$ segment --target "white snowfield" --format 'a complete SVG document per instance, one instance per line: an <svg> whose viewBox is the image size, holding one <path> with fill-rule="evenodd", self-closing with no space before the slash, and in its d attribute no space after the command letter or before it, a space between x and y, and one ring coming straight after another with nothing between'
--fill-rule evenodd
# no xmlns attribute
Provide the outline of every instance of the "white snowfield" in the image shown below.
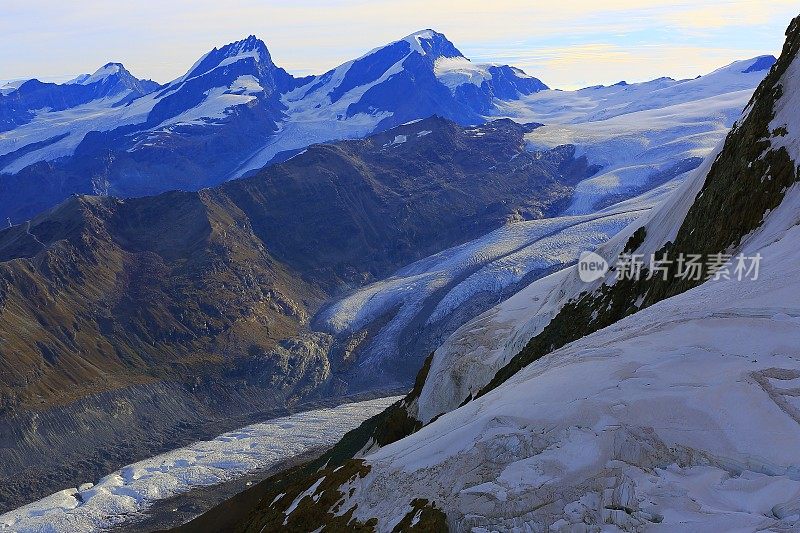
<svg viewBox="0 0 800 533"><path fill-rule="evenodd" d="M604 167L599 173L579 184L568 214L581 214L593 211L600 202L621 194L629 196L647 188L654 176L668 171L687 158L703 158L723 139L767 71L743 72L760 58L745 61L739 61L696 79L676 81L666 78L639 84L584 89L572 92L546 91L527 96L518 102L499 103L500 115L519 120L537 121L547 124L527 135L528 142L535 148L550 148L564 144L576 145L576 156L585 155L590 162Z"/></svg>
<svg viewBox="0 0 800 533"><path fill-rule="evenodd" d="M662 108L704 99L713 96L745 90L753 91L766 75L769 69L744 72L756 63L774 57L770 56L759 56L754 58L734 62L705 75L693 79L677 80L666 77L640 83L590 87L573 91L548 90L521 97L519 101L498 103L502 116L528 121L537 121L547 124L556 123L563 124L601 121L617 116L647 110Z"/></svg>
<svg viewBox="0 0 800 533"><path fill-rule="evenodd" d="M489 68L493 66L500 66L502 65L490 63L486 64L475 63L464 57L441 57L436 60L434 67L434 72L438 80L450 89L453 94L459 86L466 84L481 86L484 81L490 81L492 78ZM531 78L531 76L526 74L522 70L512 67L519 78Z"/></svg>
<svg viewBox="0 0 800 533"><path fill-rule="evenodd" d="M480 64L476 64L464 57L452 57L454 58L441 57L436 60L434 67L434 72L437 78L442 83L454 92L456 88L464 84L471 84L479 86L484 82L491 79L491 75L488 70L489 65Z"/></svg>
<svg viewBox="0 0 800 533"><path fill-rule="evenodd" d="M187 492L193 488L218 484L257 470L266 468L317 447L333 445L348 431L395 402L400 397L388 397L300 413L243 428L220 436L212 440L201 442L135 463L105 477L96 483L63 490L43 499L0 516L0 531L19 533L49 533L105 530L136 519L154 502Z"/></svg>

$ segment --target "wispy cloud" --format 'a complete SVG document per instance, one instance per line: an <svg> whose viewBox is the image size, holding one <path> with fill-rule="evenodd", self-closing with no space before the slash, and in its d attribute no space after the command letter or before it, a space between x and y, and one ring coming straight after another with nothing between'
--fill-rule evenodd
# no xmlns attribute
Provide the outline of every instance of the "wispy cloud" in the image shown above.
<svg viewBox="0 0 800 533"><path fill-rule="evenodd" d="M0 79L38 75L67 75L90 71L109 60L122 61L136 74L164 81L179 76L202 52L253 33L265 39L276 62L294 72L321 72L381 44L428 26L443 32L468 56L479 59L510 59L553 86L572 86L585 82L608 82L616 78L641 79L661 74L681 75L676 70L706 69L742 56L778 52L786 23L798 12L796 0L757 1L753 0L655 0L647 2L630 0L535 2L529 0L453 1L408 0L401 2L378 0L291 1L141 0L137 2L18 0L3 0L0 21ZM691 66L683 68L679 58L690 50L708 61L683 56Z"/></svg>
<svg viewBox="0 0 800 533"><path fill-rule="evenodd" d="M641 45L633 49L607 43L590 43L572 46L518 49L495 55L488 51L486 56L496 58L502 62L516 65L529 73L548 73L548 80L566 80L552 86L563 89L576 89L600 83L609 84L624 80L629 82L644 81L663 76L669 76L677 79L690 78L707 73L735 60L751 58L762 54L764 50L703 47L680 45L666 47L655 45Z"/></svg>

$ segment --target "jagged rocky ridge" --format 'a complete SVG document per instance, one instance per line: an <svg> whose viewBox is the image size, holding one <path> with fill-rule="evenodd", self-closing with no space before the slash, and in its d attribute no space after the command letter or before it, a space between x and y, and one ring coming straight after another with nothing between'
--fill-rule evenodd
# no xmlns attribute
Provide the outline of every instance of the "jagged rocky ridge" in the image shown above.
<svg viewBox="0 0 800 533"><path fill-rule="evenodd" d="M408 529L403 518L424 508L435 520L428 530L511 527L535 524L557 530L598 530L605 523L630 531L666 521L715 527L795 528L800 508L790 495L797 493L798 413L791 384L798 379L796 309L789 307L796 292L797 180L800 173L797 124L800 24L799 17L789 27L784 51L723 144L666 204L599 250L612 260L622 253L763 253L776 270L752 286L713 281L676 281L674 268L665 282L656 277L636 282L616 279L616 272L590 286L579 283L573 268L536 282L509 306L527 305L535 315L521 318L514 334L530 338L519 353L510 352L520 338L491 339L492 313L476 320L475 335L502 348L493 360L462 366L456 358L470 355L441 349L426 362L409 397L347 436L339 446L320 460L275 477L260 487L263 495L255 509L243 509L225 525L255 531L274 523L288 530L309 530L346 515L348 527L383 531ZM690 488L709 482L739 504L723 505ZM693 512L689 497L720 508L704 515ZM772 497L746 496L766 485L783 488ZM654 396L667 404L634 409L635 401ZM721 423L728 438L702 436ZM685 513L664 516L663 506ZM213 512L195 523L222 518ZM699 337L692 333L693 322L702 330ZM603 415L619 418L603 423Z"/></svg>

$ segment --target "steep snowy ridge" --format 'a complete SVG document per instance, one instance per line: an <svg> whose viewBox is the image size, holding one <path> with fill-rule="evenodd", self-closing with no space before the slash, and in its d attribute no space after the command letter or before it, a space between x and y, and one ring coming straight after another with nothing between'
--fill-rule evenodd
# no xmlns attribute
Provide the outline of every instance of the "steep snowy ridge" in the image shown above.
<svg viewBox="0 0 800 533"><path fill-rule="evenodd" d="M371 423L380 448L371 440L360 459L343 463L341 476L328 469L293 482L282 499L265 497L255 515L244 520L253 528L271 524L277 514L290 530L315 527L338 515L369 529L389 531L422 509L439 529L483 531L524 529L534 524L554 531L645 530L661 531L794 530L800 525L800 409L797 384L800 379L800 310L797 306L800 229L800 204L797 106L800 16L790 24L783 53L726 139L662 207L653 210L600 250L612 264L621 252L761 255L761 269L758 278L680 279L673 265L665 278L620 279L616 268L593 284L581 284L574 267L535 282L521 293L461 329L472 329L473 345L454 345L436 351L408 398ZM522 332L534 335L519 353L496 364L497 373L481 371L470 392L459 388L471 375L474 359L497 357L504 341L518 345ZM288 511L286 505L322 475L326 482L313 490L305 506ZM414 414L418 401L425 424L402 417L401 409ZM449 389L468 393L459 408ZM491 348L474 357L472 347L483 343Z"/></svg>

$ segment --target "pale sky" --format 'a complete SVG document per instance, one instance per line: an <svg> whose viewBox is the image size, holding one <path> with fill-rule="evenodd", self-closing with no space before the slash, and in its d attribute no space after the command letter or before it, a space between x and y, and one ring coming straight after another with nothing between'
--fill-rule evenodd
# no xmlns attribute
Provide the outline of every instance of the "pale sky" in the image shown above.
<svg viewBox="0 0 800 533"><path fill-rule="evenodd" d="M663 76L694 77L731 62L764 54L779 54L788 22L800 12L799 0L712 0L708 1L584 0L519 1L509 0L458 1L410 0L402 2L344 0L323 1L201 0L0 0L0 80L36 77L61 82L80 73L90 73L109 61L122 62L134 75L164 83L182 75L205 51L254 34L266 42L275 63L298 75L322 73L339 64L420 29L431 28L444 33L470 60L513 64L555 88L566 89L621 81L641 81Z"/></svg>

